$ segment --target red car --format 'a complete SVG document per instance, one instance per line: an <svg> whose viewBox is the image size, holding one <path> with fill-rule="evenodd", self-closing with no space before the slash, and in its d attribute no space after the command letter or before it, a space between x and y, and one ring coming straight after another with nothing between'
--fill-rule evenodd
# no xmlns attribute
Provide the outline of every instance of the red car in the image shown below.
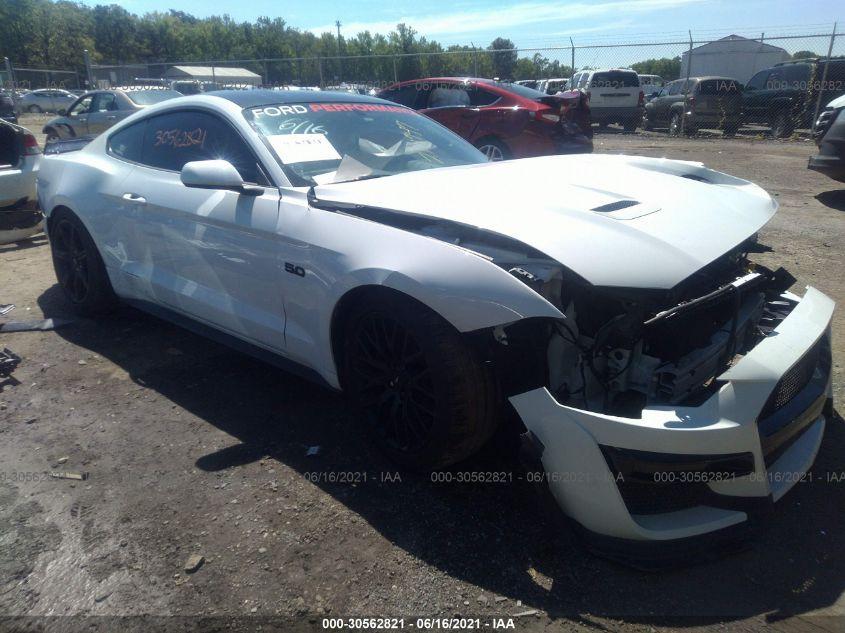
<svg viewBox="0 0 845 633"><path fill-rule="evenodd" d="M471 142L492 160L529 157L554 154L591 152L593 148L588 98L584 93L577 91L559 93L553 96L516 84L485 79L443 77L412 80L395 84L380 92L377 96L412 108L425 114Z"/></svg>

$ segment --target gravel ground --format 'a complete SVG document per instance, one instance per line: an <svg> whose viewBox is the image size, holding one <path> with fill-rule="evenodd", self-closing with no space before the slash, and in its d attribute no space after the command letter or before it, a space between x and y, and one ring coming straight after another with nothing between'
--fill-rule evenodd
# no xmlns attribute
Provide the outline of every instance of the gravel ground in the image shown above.
<svg viewBox="0 0 845 633"><path fill-rule="evenodd" d="M780 503L769 524L747 551L660 574L645 574L593 557L565 530L551 528L541 518L530 490L523 484L441 484L395 471L358 433L342 397L136 311L124 309L105 320L76 322L56 331L0 334L0 343L23 357L12 381L0 387L0 616L79 616L0 622L0 631L17 625L59 630L116 630L114 620L84 616L155 616L147 620L121 620L121 628L188 627L200 621L205 630L318 627L323 616L446 616L515 617L516 629L694 630L728 626L737 630L843 630L845 600L845 429L839 416L830 425L811 480L800 484ZM669 139L660 134L623 135L612 131L596 136L596 150L688 159L759 183L779 198L782 210L760 236L776 250L760 258L766 265L786 265L803 286L810 283L842 302L845 192L833 182L805 169L811 143L736 139ZM0 303L16 303L6 321L69 315L55 283L45 238L0 248ZM515 470L512 453L492 446L462 470ZM834 395L841 403L845 326L841 308L834 323ZM354 483L327 481L329 473L367 473ZM49 478L50 471L86 472L85 481ZM194 553L205 558L197 572L186 573L185 563Z"/></svg>

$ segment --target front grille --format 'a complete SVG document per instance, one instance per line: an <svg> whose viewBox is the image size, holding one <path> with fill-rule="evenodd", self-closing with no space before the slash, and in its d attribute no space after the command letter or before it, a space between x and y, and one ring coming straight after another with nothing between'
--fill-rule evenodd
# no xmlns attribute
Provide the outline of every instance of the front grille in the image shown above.
<svg viewBox="0 0 845 633"><path fill-rule="evenodd" d="M760 415L761 420L767 418L785 406L799 393L806 387L812 378L820 362L829 361L830 355L830 344L828 335L824 335L778 382L763 408Z"/></svg>

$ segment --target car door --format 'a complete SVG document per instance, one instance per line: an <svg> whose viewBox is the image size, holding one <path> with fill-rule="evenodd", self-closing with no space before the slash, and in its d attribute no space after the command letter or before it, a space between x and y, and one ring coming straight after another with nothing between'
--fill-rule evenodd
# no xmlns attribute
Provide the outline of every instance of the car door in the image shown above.
<svg viewBox="0 0 845 633"><path fill-rule="evenodd" d="M94 98L96 93L82 96L70 107L65 117L71 127L74 136L84 136L88 134L88 119Z"/></svg>
<svg viewBox="0 0 845 633"><path fill-rule="evenodd" d="M746 85L742 100L743 120L747 122L768 122L769 99L771 98L773 92L767 85L771 73L771 69L767 69L754 74Z"/></svg>
<svg viewBox="0 0 845 633"><path fill-rule="evenodd" d="M678 82L669 82L658 94L646 107L651 113L650 119L653 124L662 125L667 124L669 108L672 101L671 91Z"/></svg>
<svg viewBox="0 0 845 633"><path fill-rule="evenodd" d="M121 271L130 278L136 294L266 348L281 350L284 346L284 316L280 283L282 266L277 229L280 197L277 189L270 186L249 145L228 121L207 110L176 110L146 119L142 155L139 163L123 181L121 197L127 207L124 236L126 259ZM189 161L224 159L232 163L246 181L265 186L263 195L250 195L237 191L186 187L180 180L180 170Z"/></svg>
<svg viewBox="0 0 845 633"><path fill-rule="evenodd" d="M88 133L95 135L101 133L116 123L119 119L119 103L115 94L110 92L98 92L94 96L87 119Z"/></svg>
<svg viewBox="0 0 845 633"><path fill-rule="evenodd" d="M464 138L469 138L478 121L479 108L472 106L469 90L475 88L461 82L438 82L430 91L426 105L420 112L435 120Z"/></svg>

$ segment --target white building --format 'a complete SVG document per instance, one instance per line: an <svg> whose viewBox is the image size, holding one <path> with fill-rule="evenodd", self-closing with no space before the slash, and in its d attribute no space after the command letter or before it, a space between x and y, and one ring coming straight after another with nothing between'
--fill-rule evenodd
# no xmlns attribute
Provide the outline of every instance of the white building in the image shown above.
<svg viewBox="0 0 845 633"><path fill-rule="evenodd" d="M757 71L770 67L779 62L790 60L790 55L784 49L755 40L748 39L737 35L730 35L718 40L701 45L692 49L692 62L688 76L718 76L734 78L745 84ZM680 77L686 77L691 51L683 52Z"/></svg>
<svg viewBox="0 0 845 633"><path fill-rule="evenodd" d="M244 68L236 68L220 66L171 66L164 74L165 78L174 80L208 82L229 85L233 84L258 86L261 82L261 76Z"/></svg>

